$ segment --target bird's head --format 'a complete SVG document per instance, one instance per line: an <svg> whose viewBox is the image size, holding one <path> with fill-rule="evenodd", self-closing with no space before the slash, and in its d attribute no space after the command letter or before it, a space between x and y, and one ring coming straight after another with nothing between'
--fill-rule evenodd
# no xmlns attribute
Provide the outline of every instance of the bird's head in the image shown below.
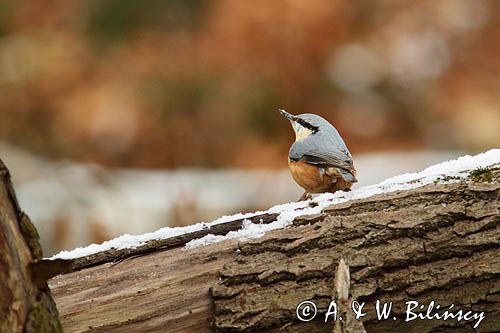
<svg viewBox="0 0 500 333"><path fill-rule="evenodd" d="M329 124L325 119L317 115L313 114L307 114L293 115L289 113L282 109L278 111L285 117L290 120L291 123L296 136L296 141L302 140L306 138L319 132L324 126L328 126Z"/></svg>

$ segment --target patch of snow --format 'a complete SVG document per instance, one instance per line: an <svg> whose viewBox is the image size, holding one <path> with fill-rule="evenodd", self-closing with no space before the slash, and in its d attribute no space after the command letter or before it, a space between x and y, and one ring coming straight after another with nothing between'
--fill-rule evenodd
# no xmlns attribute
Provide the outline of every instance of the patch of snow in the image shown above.
<svg viewBox="0 0 500 333"><path fill-rule="evenodd" d="M240 230L230 232L225 236L209 235L191 241L186 244L185 248L190 249L229 239L239 238L243 240L260 237L268 231L285 227L291 224L296 217L320 213L326 207L336 204L356 199L363 199L378 194L412 189L426 185L438 180L443 176L458 177L445 182L457 181L467 176L467 171L477 168L500 164L500 149L492 149L492 150L473 156L466 155L457 159L444 162L427 168L421 172L409 173L387 179L378 184L359 188L350 192L324 193L309 201L295 202L274 206L268 210L222 217L210 223L202 222L191 226L172 228L162 228L155 232L135 236L129 235L124 235L99 245L93 244L83 248L78 248L71 251L63 251L49 259L72 259L93 254L111 249L135 248L144 244L148 241L158 239L164 239L195 231L201 230L217 224L224 223L240 219L245 219L266 213L278 213L277 221L267 224L256 224L246 220Z"/></svg>
<svg viewBox="0 0 500 333"><path fill-rule="evenodd" d="M306 215L319 214L326 207L323 205L319 205L315 207L299 207L295 209L281 211L276 220L270 223L266 224L253 223L248 220L244 220L241 230L231 231L225 235L216 235L210 234L200 238L192 240L185 245L185 249L190 249L229 239L237 238L243 240L262 237L266 232L277 229L283 228L291 224L296 217Z"/></svg>

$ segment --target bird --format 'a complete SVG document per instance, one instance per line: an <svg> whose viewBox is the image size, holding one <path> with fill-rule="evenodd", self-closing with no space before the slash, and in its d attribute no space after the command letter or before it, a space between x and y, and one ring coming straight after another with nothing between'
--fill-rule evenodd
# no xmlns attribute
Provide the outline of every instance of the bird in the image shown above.
<svg viewBox="0 0 500 333"><path fill-rule="evenodd" d="M342 138L335 127L319 115L309 113L293 115L280 108L280 113L290 121L295 134L295 141L291 146L288 158L288 163L291 174L296 183L305 190L299 201L306 200L313 194L329 192L333 193L339 190L350 191L352 185L358 181L356 177L357 172L354 166L352 156Z"/></svg>

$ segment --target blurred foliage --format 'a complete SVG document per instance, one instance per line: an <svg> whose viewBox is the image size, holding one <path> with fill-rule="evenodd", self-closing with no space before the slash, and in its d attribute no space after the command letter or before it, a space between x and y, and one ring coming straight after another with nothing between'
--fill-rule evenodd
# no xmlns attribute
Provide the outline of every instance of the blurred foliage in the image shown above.
<svg viewBox="0 0 500 333"><path fill-rule="evenodd" d="M282 167L286 165L286 153L293 136L289 123L278 114L278 107L293 113L318 113L336 126L353 152L423 148L481 150L500 144L500 2L495 0L355 1L318 0L313 2L290 0L265 1L203 0L154 0L143 2L133 0L49 1L26 0L0 2L0 139L55 158L68 158L115 166L162 167L202 166L209 167Z"/></svg>
<svg viewBox="0 0 500 333"><path fill-rule="evenodd" d="M187 117L191 117L202 111L206 99L213 94L216 87L216 82L210 78L199 75L198 76L162 77L152 79L144 90L144 98L150 101L154 101L155 112L163 119L167 119L173 115L181 115Z"/></svg>
<svg viewBox="0 0 500 333"><path fill-rule="evenodd" d="M202 12L204 0L150 0L145 3L137 0L95 0L91 2L92 9L89 18L88 31L89 35L96 38L102 43L106 43L119 41L133 37L134 33L146 29L154 29L161 30L165 33L169 33L171 29L176 29L195 26L196 22L199 22L199 16Z"/></svg>
<svg viewBox="0 0 500 333"><path fill-rule="evenodd" d="M8 31L9 21L12 9L11 5L9 2L5 1L6 2L0 2L0 37L7 34Z"/></svg>
<svg viewBox="0 0 500 333"><path fill-rule="evenodd" d="M253 93L246 107L247 120L250 130L267 139L274 137L280 133L280 128L284 128L282 121L281 115L277 112L269 112L272 111L276 111L283 107L281 103L282 99L276 90L271 85L261 84L255 89L259 91Z"/></svg>

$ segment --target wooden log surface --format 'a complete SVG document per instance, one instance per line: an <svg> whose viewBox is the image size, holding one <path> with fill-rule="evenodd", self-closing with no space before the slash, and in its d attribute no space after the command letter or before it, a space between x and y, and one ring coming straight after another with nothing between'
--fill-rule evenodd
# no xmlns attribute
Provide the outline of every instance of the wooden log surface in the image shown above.
<svg viewBox="0 0 500 333"><path fill-rule="evenodd" d="M418 320L404 323L405 301L415 300L428 305L432 299L442 305L454 304L458 308L486 311L486 318L477 331L491 332L500 329L500 244L499 185L463 185L427 186L419 190L373 197L366 201L336 206L326 210L322 219L286 230L282 230L241 246L238 259L226 265L221 271L221 279L212 290L215 307L215 328L219 331L306 332L330 332L330 327L324 323L324 316L318 315L317 320L305 323L294 320L295 308L302 300L314 300L321 314L325 313L332 296L333 268L342 257L350 267L352 299L367 303L366 309L374 309L376 300L394 302L393 313L397 320L378 321L375 317L375 311L368 312L363 322L367 332L409 332L450 331L454 326L458 331L473 332L472 326L465 322Z"/></svg>
<svg viewBox="0 0 500 333"><path fill-rule="evenodd" d="M425 302L433 299L440 303L485 310L487 316L477 331L491 332L500 328L500 222L499 205L500 187L496 171L493 182L467 181L447 185L433 184L413 190L390 193L328 207L321 214L296 218L292 227L269 232L262 238L246 242L231 240L187 250L183 249L182 242L153 251L130 253L116 261L111 256L90 266L82 265L74 272L54 277L50 283L66 332L212 332L254 332L331 332L333 323L325 323L318 319L307 323L298 322L294 309L301 300L314 299L323 314L332 295L333 273L341 257L351 269L351 298L372 303L377 299L394 301L394 313L401 318L404 300L415 299ZM471 323L451 321L377 321L371 313L362 319L367 332L410 332L447 331L452 328L459 332L473 332Z"/></svg>
<svg viewBox="0 0 500 333"><path fill-rule="evenodd" d="M42 251L39 241L37 232L27 215L24 214L19 206L10 178L10 173L0 159L0 332L61 332L61 327L56 308L47 285L47 281L36 274L36 265L42 258Z"/></svg>

